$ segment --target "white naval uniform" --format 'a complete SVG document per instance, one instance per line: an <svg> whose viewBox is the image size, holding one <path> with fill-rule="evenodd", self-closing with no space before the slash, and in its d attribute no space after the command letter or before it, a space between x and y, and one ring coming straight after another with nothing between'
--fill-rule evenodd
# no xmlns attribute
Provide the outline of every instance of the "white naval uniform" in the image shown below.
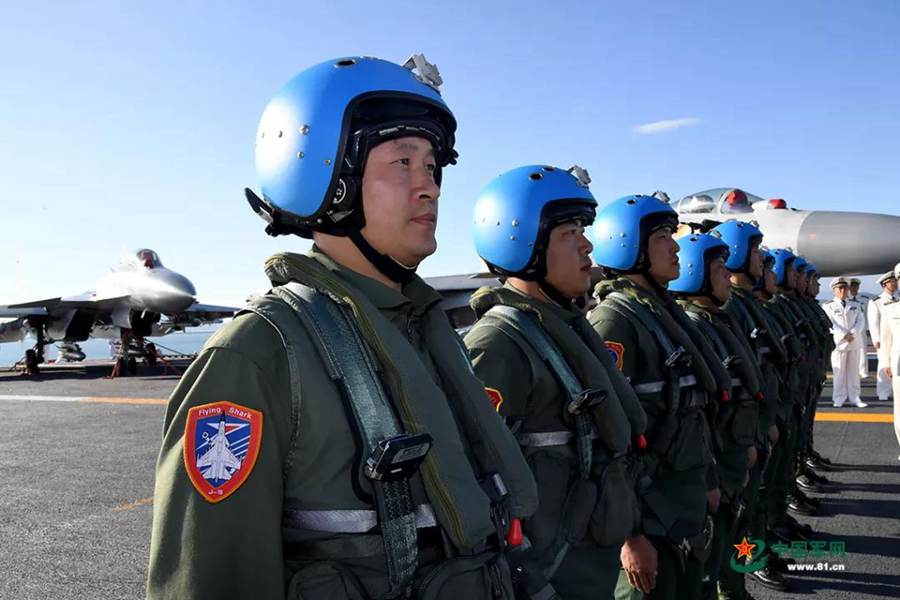
<svg viewBox="0 0 900 600"><path fill-rule="evenodd" d="M868 375L868 366L867 349L868 345L866 337L867 324L865 322L862 334L862 350L859 356L859 374L861 379L865 379ZM869 301L868 297L862 296L854 296L850 298L859 303L863 316L864 320L866 319Z"/></svg>
<svg viewBox="0 0 900 600"><path fill-rule="evenodd" d="M894 412L893 417L895 434L900 445L900 438L900 395L900 352L900 300L893 299L889 301L884 301L880 330L880 342L879 359L892 369L893 373Z"/></svg>
<svg viewBox="0 0 900 600"><path fill-rule="evenodd" d="M859 361L859 354L865 351L863 342L866 320L859 303L849 299L844 302L836 299L822 307L832 322L832 331L835 347L831 357L832 370L834 375L832 400L836 406L840 406L848 400L853 404L861 403L860 395L861 391ZM853 340L848 342L843 339L848 334L853 334Z"/></svg>
<svg viewBox="0 0 900 600"><path fill-rule="evenodd" d="M883 303L892 300L894 296L884 291L883 293L869 302L867 309L867 316L869 331L873 344L877 350L880 344L881 338L880 328L883 314ZM892 395L892 389L891 380L887 375L885 369L888 363L882 359L882 355L878 351L878 363L876 379L876 392L879 400L888 400Z"/></svg>

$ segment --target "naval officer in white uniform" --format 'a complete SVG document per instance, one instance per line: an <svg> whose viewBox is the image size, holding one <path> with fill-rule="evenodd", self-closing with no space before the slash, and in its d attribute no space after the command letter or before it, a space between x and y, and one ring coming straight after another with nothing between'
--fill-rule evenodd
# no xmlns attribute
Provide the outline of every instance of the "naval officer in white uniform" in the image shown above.
<svg viewBox="0 0 900 600"><path fill-rule="evenodd" d="M866 317L869 300L866 296L862 296L859 292L862 281L858 278L850 278L849 282L850 286L850 299L859 303L864 317ZM864 325L862 336L862 350L859 356L859 373L861 379L865 379L868 375L868 361L867 354L868 342L866 334L867 326Z"/></svg>
<svg viewBox="0 0 900 600"><path fill-rule="evenodd" d="M866 320L859 303L849 298L849 282L844 276L832 279L831 287L835 295L835 300L823 306L832 324L832 331L835 347L831 357L832 370L834 375L832 400L835 407L841 407L847 400L851 405L861 408L868 406L860 398L861 387L860 382L859 356L864 350L863 342Z"/></svg>
<svg viewBox="0 0 900 600"><path fill-rule="evenodd" d="M884 362L887 366L886 371L888 376L892 378L894 405L893 418L895 434L900 445L900 438L900 391L900 301L896 297L890 300L883 301L883 308L880 326L880 337L879 360ZM900 262L895 266L894 273L895 278L900 276Z"/></svg>
<svg viewBox="0 0 900 600"><path fill-rule="evenodd" d="M876 378L876 392L879 400L889 400L892 395L892 388L891 379L887 374L885 369L889 364L882 360L880 349L881 334L880 330L883 312L883 303L897 298L898 281L893 271L889 271L880 277L878 281L882 288L882 293L868 303L867 316L869 331L872 341L878 355L878 364Z"/></svg>

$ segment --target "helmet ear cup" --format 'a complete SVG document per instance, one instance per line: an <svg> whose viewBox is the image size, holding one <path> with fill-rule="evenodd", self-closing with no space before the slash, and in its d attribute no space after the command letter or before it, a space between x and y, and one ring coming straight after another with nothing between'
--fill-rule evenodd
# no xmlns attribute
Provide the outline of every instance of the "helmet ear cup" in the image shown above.
<svg viewBox="0 0 900 600"><path fill-rule="evenodd" d="M357 206L357 184L355 178L348 176L343 176L338 179L331 205L332 210L336 212L345 212Z"/></svg>

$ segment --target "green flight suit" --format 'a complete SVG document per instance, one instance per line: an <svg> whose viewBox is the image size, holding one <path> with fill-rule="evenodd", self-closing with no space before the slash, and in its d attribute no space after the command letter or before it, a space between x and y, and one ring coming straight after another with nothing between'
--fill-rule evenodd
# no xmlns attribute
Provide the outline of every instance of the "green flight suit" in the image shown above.
<svg viewBox="0 0 900 600"><path fill-rule="evenodd" d="M762 377L753 350L741 335L739 326L730 315L721 309L694 303L690 298L678 301L709 341L719 357L728 367L732 380L731 397L722 401L713 417L716 465L718 469L721 494L720 504L714 516L714 534L710 556L705 565L703 598L714 599L718 596L717 587L721 570L727 568L729 557L733 554L732 541L738 501L748 480L749 448L755 446L758 423L759 401L761 394Z"/></svg>
<svg viewBox="0 0 900 600"><path fill-rule="evenodd" d="M571 397L523 331L514 338L493 324L489 310L496 305L513 307L533 317L543 326L574 373L586 368L594 369L578 378L582 388L604 389L606 396L599 408L609 416L614 404L632 404L640 414L634 425L620 417L617 428L626 430L626 441L643 432L645 418L636 396L611 359L602 339L594 332L579 309L533 299L508 284L500 289L477 291L471 302L480 319L464 338L477 375L497 398L499 412L518 435L536 480L540 499L537 513L523 524L539 562L546 567L558 566L549 583L563 599L612 598L618 578L620 549L625 538L639 533L639 514L633 479L627 468L628 452L609 449L617 443L598 434L592 444L592 469L588 482L582 482L579 473L579 454L575 439L578 431L566 409ZM562 337L565 328L575 335ZM561 441L552 438L562 436L569 439ZM598 359L587 364L590 355Z"/></svg>
<svg viewBox="0 0 900 600"><path fill-rule="evenodd" d="M752 292L738 286L732 286L732 297L724 308L740 324L740 330L756 353L763 379L763 398L760 404L758 429L756 443L758 459L756 464L750 471L750 478L744 492L734 530L734 543L739 543L748 532L751 537L764 525L767 500L763 480L769 457L768 430L775 423L779 405L783 400L783 374L781 370L788 362L788 351L770 322L771 318L764 313L761 304L753 296ZM724 569L720 572L719 591L722 598L743 598L745 586L744 575L731 569Z"/></svg>
<svg viewBox="0 0 900 600"><path fill-rule="evenodd" d="M671 599L696 598L700 594L704 560L683 542L687 539L703 537L707 510L707 491L718 487L710 431L705 414L708 405L731 381L720 362L719 367L729 381L721 382L707 364L707 356L714 353L709 347L699 348L694 340L705 343L682 309L665 292L655 293L638 286L625 277L599 283L594 291L599 303L588 315L589 322L602 337L637 393L647 415L647 449L643 454L645 476L640 480L639 493L642 504L642 529L657 550L658 562L657 587L646 597ZM692 358L689 364L677 360L671 370L664 364L670 356L651 325L629 312L629 307L649 310L673 345L680 347ZM615 597L639 597L621 575ZM696 378L696 384L679 388L674 386L686 376ZM711 542L707 535L705 542L694 541L694 549Z"/></svg>
<svg viewBox="0 0 900 600"><path fill-rule="evenodd" d="M162 446L157 466L148 586L149 599L236 598L271 599L317 598L362 600L382 596L388 589L384 539L364 521L375 514L372 483L362 473L361 450L345 398L330 375L311 335L295 321L296 330L281 331L259 313L246 311L213 335L173 392L166 413ZM415 597L449 598L464 594L479 598L512 597L509 571L500 557L489 499L478 485L473 428L461 426L461 415L453 411L443 430L431 429L435 442L452 448L453 472L468 473L465 483L481 519L476 530L485 540L468 549L449 544L448 531L421 467L409 481L413 503L419 507L432 503L437 520L418 528L418 564L413 581ZM398 291L343 267L314 249L310 258L281 254L267 261L267 273L276 287L295 279L292 264L305 260L340 281L354 298L365 300L368 319L384 319L395 338L383 341L386 352L404 356L425 374L431 388L411 399L420 408L455 395L447 381L446 358L435 354L427 341L432 332L424 324L446 318L438 307L441 297L418 277ZM242 474L246 479L230 496L214 504L204 499L190 478L185 438L191 409L223 400L263 415L257 460ZM448 347L458 349L456 377L478 392L485 409L481 424L519 455L514 440L491 408L472 372L461 343L447 323ZM505 456L522 464L507 483L511 491L506 503L510 515L525 517L536 508L535 484L521 456ZM357 515L338 528L312 524L317 514ZM290 361L281 335L289 336L296 361ZM299 365L299 385L292 387L292 365Z"/></svg>

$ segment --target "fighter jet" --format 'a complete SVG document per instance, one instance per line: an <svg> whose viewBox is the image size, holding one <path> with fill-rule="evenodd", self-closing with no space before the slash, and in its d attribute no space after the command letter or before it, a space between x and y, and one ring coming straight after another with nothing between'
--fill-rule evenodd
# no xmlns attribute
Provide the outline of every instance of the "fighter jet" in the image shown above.
<svg viewBox="0 0 900 600"><path fill-rule="evenodd" d="M241 461L230 449L230 443L227 438L225 418L223 414L218 423L217 433L211 437L206 437L206 444L210 447L203 455L197 458L196 465L198 469L206 468L201 474L206 480L230 480L233 472L241 467Z"/></svg>
<svg viewBox="0 0 900 600"><path fill-rule="evenodd" d="M91 337L119 337L125 342L135 337L160 336L189 327L218 322L222 319L232 317L238 308L197 303L195 286L185 276L164 267L155 251L143 248L125 256L120 263L98 282L95 289L76 296L50 298L0 307L0 336L0 343L22 340L30 332L37 338L36 349L42 360L44 345L55 342L64 342L74 356L83 357L76 344Z"/></svg>
<svg viewBox="0 0 900 600"><path fill-rule="evenodd" d="M678 212L681 222L691 224L696 229L707 229L721 222L732 219L756 222L765 235L765 244L771 248L789 248L815 265L822 276L852 275L868 275L890 271L900 258L900 216L855 212L804 210L789 207L787 201L781 198L765 199L737 188L715 188L688 195L668 203Z"/></svg>

